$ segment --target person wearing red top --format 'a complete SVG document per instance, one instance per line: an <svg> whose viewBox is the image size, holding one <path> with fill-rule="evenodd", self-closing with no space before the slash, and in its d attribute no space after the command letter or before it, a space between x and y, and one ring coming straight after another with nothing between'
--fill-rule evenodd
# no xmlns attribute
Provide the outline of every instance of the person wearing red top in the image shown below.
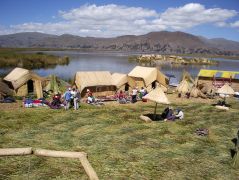
<svg viewBox="0 0 239 180"><path fill-rule="evenodd" d="M125 104L126 102L125 94L124 94L122 90L121 90L118 96L118 100L120 104Z"/></svg>

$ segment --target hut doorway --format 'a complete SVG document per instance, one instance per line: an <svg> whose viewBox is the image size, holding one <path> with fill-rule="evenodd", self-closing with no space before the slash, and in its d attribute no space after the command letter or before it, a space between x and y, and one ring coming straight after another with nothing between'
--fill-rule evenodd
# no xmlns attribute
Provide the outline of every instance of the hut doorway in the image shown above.
<svg viewBox="0 0 239 180"><path fill-rule="evenodd" d="M127 82L125 85L125 91L129 91L129 84Z"/></svg>
<svg viewBox="0 0 239 180"><path fill-rule="evenodd" d="M151 85L152 85L152 89L155 89L156 87L156 81L153 81Z"/></svg>
<svg viewBox="0 0 239 180"><path fill-rule="evenodd" d="M27 89L28 93L33 93L34 92L34 88L33 81L32 80L28 80L27 85Z"/></svg>

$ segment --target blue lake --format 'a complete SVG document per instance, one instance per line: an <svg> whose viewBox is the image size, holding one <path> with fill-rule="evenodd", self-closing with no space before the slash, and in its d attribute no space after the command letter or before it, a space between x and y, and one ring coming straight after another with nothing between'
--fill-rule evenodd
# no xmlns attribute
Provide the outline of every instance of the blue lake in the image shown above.
<svg viewBox="0 0 239 180"><path fill-rule="evenodd" d="M54 74L66 80L72 79L77 71L105 71L125 73L129 73L137 64L136 62L128 62L128 54L118 53L85 53L74 51L49 51L44 53L52 54L62 56L69 56L71 62L67 65L58 65L52 68L44 69L38 69L32 70L41 76L47 76L51 74ZM180 79L183 71L188 71L191 75L195 77L198 73L200 69L204 68L205 69L213 69L233 71L239 71L239 60L217 59L213 59L219 61L219 65L204 66L206 65L174 65L167 63L162 64L158 67L163 73L168 74L172 74L176 76L176 78L171 79L171 83L177 83ZM11 71L12 68L4 69L0 69L0 74L5 74Z"/></svg>

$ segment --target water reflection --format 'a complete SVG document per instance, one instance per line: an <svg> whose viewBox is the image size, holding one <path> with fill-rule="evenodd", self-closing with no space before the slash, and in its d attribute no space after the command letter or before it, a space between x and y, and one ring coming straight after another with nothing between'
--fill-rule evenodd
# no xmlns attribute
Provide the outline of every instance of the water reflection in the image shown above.
<svg viewBox="0 0 239 180"><path fill-rule="evenodd" d="M75 73L78 71L108 71L113 72L128 73L137 65L136 62L128 62L128 54L116 53L86 53L70 51L54 51L50 52L43 52L46 53L62 56L70 56L70 63L67 65L58 65L52 69L38 69L33 71L42 76L47 76L50 74L54 74L62 78L67 80L73 78ZM239 60L235 60L215 59L219 61L219 64L215 65L182 65L166 63L160 64L159 68L163 73L175 75L177 77L171 79L171 82L175 83L179 81L181 77L183 71L188 71L193 77L197 76L199 70L203 68L208 69L213 69L233 71L238 71L239 67ZM0 69L0 74L5 74L9 72L11 68L5 69Z"/></svg>

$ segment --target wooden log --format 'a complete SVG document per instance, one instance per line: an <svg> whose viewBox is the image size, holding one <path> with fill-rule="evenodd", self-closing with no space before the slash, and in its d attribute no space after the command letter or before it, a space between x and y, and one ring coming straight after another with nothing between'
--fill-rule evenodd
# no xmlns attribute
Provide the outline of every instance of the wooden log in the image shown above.
<svg viewBox="0 0 239 180"><path fill-rule="evenodd" d="M229 110L229 107L222 106L217 105L215 106L217 109L224 110Z"/></svg>
<svg viewBox="0 0 239 180"><path fill-rule="evenodd" d="M38 156L45 156L52 157L67 158L81 158L82 156L86 156L88 155L84 152L77 152L61 151L57 151L42 149L35 149L33 153L34 154Z"/></svg>
<svg viewBox="0 0 239 180"><path fill-rule="evenodd" d="M29 148L6 148L0 149L0 156L11 156L24 155L28 155L32 154L32 149L31 147Z"/></svg>
<svg viewBox="0 0 239 180"><path fill-rule="evenodd" d="M97 180L99 179L96 173L93 168L90 164L87 158L87 154L84 152L74 152L58 151L54 151L42 149L36 149L35 151L34 149L34 154L38 156L56 157L67 158L78 158L80 161L82 165L90 179L91 180Z"/></svg>
<svg viewBox="0 0 239 180"><path fill-rule="evenodd" d="M96 173L91 165L88 160L86 156L83 156L80 158L79 159L82 165L85 170L85 171L89 177L90 179L91 180L99 180L99 179Z"/></svg>
<svg viewBox="0 0 239 180"><path fill-rule="evenodd" d="M140 119L148 123L151 123L152 121L149 117L142 115L140 115Z"/></svg>

